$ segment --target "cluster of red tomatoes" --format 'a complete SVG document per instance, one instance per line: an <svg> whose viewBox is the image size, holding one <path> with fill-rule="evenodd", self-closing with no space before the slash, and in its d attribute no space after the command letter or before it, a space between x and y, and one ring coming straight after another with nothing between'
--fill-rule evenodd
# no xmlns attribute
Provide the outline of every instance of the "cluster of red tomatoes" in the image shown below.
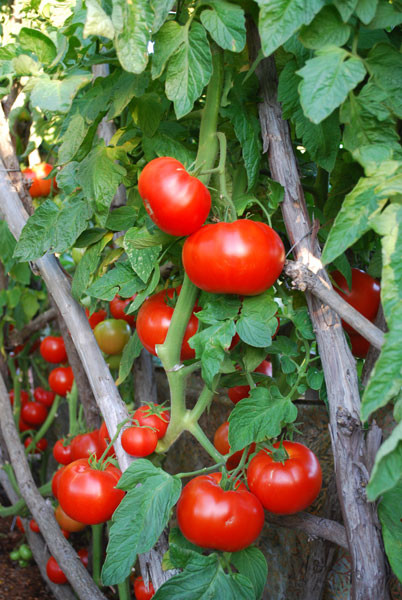
<svg viewBox="0 0 402 600"><path fill-rule="evenodd" d="M48 409L52 404L55 397L54 393L37 386L34 390L34 400L32 400L29 393L24 390L20 390L20 399L21 407L19 423L19 428L20 432L38 429L44 422L48 414ZM43 452L47 447L47 440L43 438L36 443L36 452ZM13 389L9 392L10 403L14 406L15 392ZM24 446L28 448L33 438L29 436L24 439Z"/></svg>

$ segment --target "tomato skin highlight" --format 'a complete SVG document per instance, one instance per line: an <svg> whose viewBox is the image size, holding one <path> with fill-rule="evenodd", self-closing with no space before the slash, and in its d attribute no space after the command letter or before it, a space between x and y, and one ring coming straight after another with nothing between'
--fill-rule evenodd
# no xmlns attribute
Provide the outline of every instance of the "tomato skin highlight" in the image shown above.
<svg viewBox="0 0 402 600"><path fill-rule="evenodd" d="M121 353L130 338L131 332L130 328L127 322L121 319L118 320L114 319L106 319L98 324L94 329L94 335L101 350L105 353L111 355L116 355Z"/></svg>
<svg viewBox="0 0 402 600"><path fill-rule="evenodd" d="M229 422L225 420L218 428L215 433L213 443L215 447L222 455L227 455L230 451L230 445L228 440L229 426ZM243 454L243 449L234 453L226 462L226 466L228 470L231 470L238 466ZM248 456L255 451L255 442L250 447L248 454Z"/></svg>
<svg viewBox="0 0 402 600"><path fill-rule="evenodd" d="M249 396L250 390L250 386L246 385L242 385L240 386L235 386L228 389L228 395L231 401L236 404L241 400ZM256 372L261 373L267 376L272 377L272 365L270 361L265 360L253 371Z"/></svg>
<svg viewBox="0 0 402 600"><path fill-rule="evenodd" d="M42 403L43 405L47 407L51 407L54 401L55 397L55 393L51 391L45 389L41 387L37 387L34 391L34 397L36 401Z"/></svg>
<svg viewBox="0 0 402 600"><path fill-rule="evenodd" d="M204 226L186 239L183 248L182 257L185 270L191 281L202 290L212 293L238 294L247 296L258 295L273 285L282 271L285 260L285 250L281 239L275 231L264 223L242 219L229 223L222 222Z"/></svg>
<svg viewBox="0 0 402 600"><path fill-rule="evenodd" d="M74 379L74 375L73 371L71 367L57 367L50 372L48 379L49 385L52 391L57 395L64 396L71 391L73 385Z"/></svg>
<svg viewBox="0 0 402 600"><path fill-rule="evenodd" d="M55 364L62 363L67 361L67 355L63 338L55 336L47 336L41 342L39 350L41 355L47 362Z"/></svg>
<svg viewBox="0 0 402 600"><path fill-rule="evenodd" d="M147 299L142 305L137 316L136 329L140 340L144 347L152 354L157 356L155 345L164 343L173 314L174 308L168 305L166 302L168 298L173 298L174 292L179 293L179 288L171 288L161 291ZM186 329L182 345L181 354L181 360L191 359L195 357L195 351L189 346L188 341L197 331L198 327L198 320L193 311Z"/></svg>
<svg viewBox="0 0 402 600"><path fill-rule="evenodd" d="M49 175L53 168L50 164L43 162L29 168L23 169L22 173L27 181L31 183L29 190L29 192L32 198L47 196L50 194L52 186L52 180L53 182L53 190L57 190L56 178L45 180L45 178Z"/></svg>
<svg viewBox="0 0 402 600"><path fill-rule="evenodd" d="M331 276L339 287L334 286L334 291L344 299L349 304L369 320L373 322L377 314L380 302L380 283L369 275L360 269L352 268L352 285L350 290L344 276L338 271L331 272ZM342 320L342 326L349 334L360 335L349 324Z"/></svg>
<svg viewBox="0 0 402 600"><path fill-rule="evenodd" d="M225 491L220 487L221 473L213 473L196 477L184 486L176 508L179 527L184 536L193 543L201 547L230 552L242 550L254 542L261 532L264 522L264 512L261 504L257 497L248 492L244 484L240 484L235 490Z"/></svg>
<svg viewBox="0 0 402 600"><path fill-rule="evenodd" d="M61 506L68 516L76 520L89 525L98 524L109 520L124 496L124 491L115 488L121 476L121 471L117 468L110 464L103 471L90 468L87 459L79 459L66 466L60 478L58 486L58 498Z"/></svg>
<svg viewBox="0 0 402 600"><path fill-rule="evenodd" d="M199 229L208 216L211 206L211 199L209 191L199 179L188 174L183 165L176 159L169 157L161 157L153 160L147 164L141 173L138 182L138 189L146 210L153 222L163 231L171 235L180 236L188 235Z"/></svg>
<svg viewBox="0 0 402 600"><path fill-rule="evenodd" d="M144 457L153 453L157 445L158 439L156 432L147 427L141 427L133 426L124 430L121 436L121 443L124 450L132 456L139 457Z"/></svg>
<svg viewBox="0 0 402 600"><path fill-rule="evenodd" d="M22 406L21 411L21 416L24 422L30 425L35 427L42 424L45 420L48 412L46 407L42 404L38 402L27 402Z"/></svg>
<svg viewBox="0 0 402 600"><path fill-rule="evenodd" d="M148 589L145 585L143 578L140 576L134 580L134 584L133 586L135 598L137 600L151 600L155 593L153 585L149 579L149 585Z"/></svg>
<svg viewBox="0 0 402 600"><path fill-rule="evenodd" d="M293 514L305 509L315 500L320 491L322 483L322 473L320 465L316 456L308 447L296 442L284 441L283 445L289 455L289 459L283 463L273 461L269 450L263 449L251 460L247 470L247 480L250 491L259 499L266 510L275 514ZM279 443L275 443L273 447L279 447Z"/></svg>
<svg viewBox="0 0 402 600"><path fill-rule="evenodd" d="M109 303L110 312L113 318L117 319L124 320L132 327L135 323L135 315L131 314L126 314L124 309L135 299L136 295L135 295L130 298L124 299L117 294L114 299Z"/></svg>
<svg viewBox="0 0 402 600"><path fill-rule="evenodd" d="M137 420L140 425L154 428L158 439L163 438L167 430L170 419L170 414L168 410L164 410L160 412L157 410L158 405L153 404L149 405L144 405L136 410L133 416L133 421ZM154 410L156 414L152 414Z"/></svg>

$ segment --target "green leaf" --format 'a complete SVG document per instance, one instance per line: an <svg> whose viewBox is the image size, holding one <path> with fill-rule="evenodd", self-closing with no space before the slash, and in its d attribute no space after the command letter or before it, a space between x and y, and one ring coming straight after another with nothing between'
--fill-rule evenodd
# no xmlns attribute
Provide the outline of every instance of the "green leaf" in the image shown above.
<svg viewBox="0 0 402 600"><path fill-rule="evenodd" d="M371 477L366 489L368 499L372 501L376 500L379 496L393 488L398 484L402 476L402 421L394 429L391 434L381 446L377 453L374 466L371 475Z"/></svg>
<svg viewBox="0 0 402 600"><path fill-rule="evenodd" d="M96 269L100 259L100 256L105 244L105 240L101 239L99 242L87 248L75 271L72 283L72 295L78 302L86 289L90 281L92 276Z"/></svg>
<svg viewBox="0 0 402 600"><path fill-rule="evenodd" d="M154 600L169 600L173 598L177 600L206 600L210 599L239 600L250 600L255 597L253 587L249 579L242 575L226 574L221 565L219 556L215 553L208 556L204 556L188 549L188 557L184 570L167 581L159 588L153 597ZM173 544L170 553L172 554L176 548Z"/></svg>
<svg viewBox="0 0 402 600"><path fill-rule="evenodd" d="M289 315L294 324L298 330L301 334L303 338L312 340L315 339L315 336L307 307L303 307L296 309L293 313Z"/></svg>
<svg viewBox="0 0 402 600"><path fill-rule="evenodd" d="M147 162L156 157L169 156L175 158L180 161L183 165L187 167L195 161L195 152L189 149L178 140L167 134L159 131L151 137L143 136L142 145Z"/></svg>
<svg viewBox="0 0 402 600"><path fill-rule="evenodd" d="M36 291L25 288L22 292L19 302L24 312L27 322L30 322L35 315L38 311L40 307L37 296Z"/></svg>
<svg viewBox="0 0 402 600"><path fill-rule="evenodd" d="M53 252L62 252L69 248L86 227L88 222L92 215L92 211L87 202L80 197L72 197L59 209L52 200L48 199L40 206L28 220L22 231L13 256L21 261L36 260L49 250Z"/></svg>
<svg viewBox="0 0 402 600"><path fill-rule="evenodd" d="M195 349L197 358L202 360L202 377L210 389L212 387L214 376L219 372L221 366L225 359L227 350L230 346L236 331L233 320L225 320L209 327L196 334L189 339L189 344L191 348Z"/></svg>
<svg viewBox="0 0 402 600"><path fill-rule="evenodd" d="M377 8L378 0L358 0L355 10L356 14L361 21L366 25L374 18Z"/></svg>
<svg viewBox="0 0 402 600"><path fill-rule="evenodd" d="M399 581L402 581L402 506L401 502L402 492L402 481L399 481L397 485L391 490L384 494L378 507L378 513L381 523L385 550L392 569Z"/></svg>
<svg viewBox="0 0 402 600"><path fill-rule="evenodd" d="M343 22L334 6L325 6L318 14L308 26L304 26L299 33L299 37L305 47L312 49L318 49L328 45L343 46L349 38L351 33L351 27Z"/></svg>
<svg viewBox="0 0 402 600"><path fill-rule="evenodd" d="M117 262L113 269L108 270L105 275L95 281L87 290L88 295L104 300L110 301L118 294L124 297L130 297L139 291L143 289L144 285L140 278L134 273L128 262L123 263Z"/></svg>
<svg viewBox="0 0 402 600"><path fill-rule="evenodd" d="M321 387L324 380L323 372L319 370L315 367L311 367L308 369L307 376L307 382L310 388L314 390L319 390Z"/></svg>
<svg viewBox="0 0 402 600"><path fill-rule="evenodd" d="M113 231L120 231L127 230L132 225L136 218L137 212L132 206L122 206L112 210L109 215L105 224L106 228Z"/></svg>
<svg viewBox="0 0 402 600"><path fill-rule="evenodd" d="M0 253L1 261L4 267L6 272L8 273L15 263L13 256L16 244L15 238L14 238L9 229L7 224L4 220L0 220Z"/></svg>
<svg viewBox="0 0 402 600"><path fill-rule="evenodd" d="M40 68L38 62L31 57L25 54L14 57L11 63L12 67L16 74L20 76L29 75L38 75ZM4 70L4 64L3 67ZM6 74L3 75L6 76ZM11 82L11 76L10 79Z"/></svg>
<svg viewBox="0 0 402 600"><path fill-rule="evenodd" d="M112 22L116 32L115 41L116 53L123 68L127 71L138 74L142 73L147 65L149 56L148 51L148 46L154 16L149 0L137 0L134 2L128 2L125 0L113 0Z"/></svg>
<svg viewBox="0 0 402 600"><path fill-rule="evenodd" d="M161 469L154 467L150 461L143 459L136 459L123 474L117 487L128 492L112 516L113 523L110 529L106 560L102 570L102 580L104 585L112 585L122 582L129 574L138 554L145 552L151 549L160 536L170 517L170 512L180 496L181 488L180 480L170 475Z"/></svg>
<svg viewBox="0 0 402 600"><path fill-rule="evenodd" d="M83 37L84 39L92 35L102 36L113 40L115 34L115 30L111 19L96 0L86 0L87 13L83 33Z"/></svg>
<svg viewBox="0 0 402 600"><path fill-rule="evenodd" d="M157 265L147 286L142 292L138 293L134 300L130 305L127 311L126 311L128 315L136 311L142 304L146 298L154 292L159 282L160 278L160 272L159 265ZM126 297L130 296L130 294L127 294Z"/></svg>
<svg viewBox="0 0 402 600"><path fill-rule="evenodd" d="M399 118L402 118L402 105L400 93L400 83L402 75L402 69L399 51L395 47L390 44L384 43L378 43L370 52L366 61L367 67L377 86L381 88L387 95L386 103ZM399 13L402 17L402 13Z"/></svg>
<svg viewBox="0 0 402 600"><path fill-rule="evenodd" d="M79 89L91 81L91 76L89 73L86 75L71 75L62 80L50 79L49 75L43 74L39 77L34 79L33 86L30 97L31 103L33 106L45 111L65 113L69 111L72 102Z"/></svg>
<svg viewBox="0 0 402 600"><path fill-rule="evenodd" d="M97 242L102 239L107 232L107 230L102 228L93 227L83 232L75 242L75 247L80 248L85 248Z"/></svg>
<svg viewBox="0 0 402 600"><path fill-rule="evenodd" d="M255 598L258 600L261 598L267 578L268 570L266 558L260 550L254 546L250 546L241 551L232 553L230 561L240 573L248 578L251 582L253 586L255 594Z"/></svg>
<svg viewBox="0 0 402 600"><path fill-rule="evenodd" d="M39 61L47 65L51 63L55 59L57 52L56 46L50 38L38 30L23 27L20 31L18 38L21 48L29 51L33 53L38 57Z"/></svg>
<svg viewBox="0 0 402 600"><path fill-rule="evenodd" d="M133 366L134 361L140 354L143 348L142 344L139 339L136 330L131 337L129 341L125 346L123 350L122 357L120 362L118 380L116 381L116 385L121 385L129 375Z"/></svg>
<svg viewBox="0 0 402 600"><path fill-rule="evenodd" d="M165 21L169 13L172 9L174 4L175 4L175 0L150 0L151 5L154 13L154 18L153 23L152 30L155 34L159 30Z"/></svg>
<svg viewBox="0 0 402 600"><path fill-rule="evenodd" d="M105 224L108 217L110 205L126 171L123 167L116 163L115 161L118 156L119 149L106 147L100 142L79 165L77 172L77 177L85 196L93 205L101 225Z"/></svg>
<svg viewBox="0 0 402 600"><path fill-rule="evenodd" d="M140 97L145 91L149 82L149 76L147 72L137 75L123 71L116 81L111 91L110 100L110 107L105 119L110 120L120 115L124 108L129 104L133 97Z"/></svg>
<svg viewBox="0 0 402 600"><path fill-rule="evenodd" d="M282 396L277 387L271 386L269 389L260 387L252 389L248 398L245 398L235 406L229 416L229 442L232 451L240 450L253 442L261 442L268 438L274 438L280 435L282 429L286 424L294 422L297 417L297 407L292 403L290 399Z"/></svg>
<svg viewBox="0 0 402 600"><path fill-rule="evenodd" d="M208 83L212 74L212 57L205 29L198 22L193 22L189 33L184 42L170 59L167 71L165 88L167 97L173 102L177 119L179 119L192 110L194 103L200 96L204 88Z"/></svg>
<svg viewBox="0 0 402 600"><path fill-rule="evenodd" d="M175 21L168 21L162 27L155 38L154 47L154 52L152 56L152 65L151 67L152 79L158 78L162 73L168 60L186 39L186 31L185 27L181 26Z"/></svg>
<svg viewBox="0 0 402 600"><path fill-rule="evenodd" d="M58 164L64 164L72 160L82 144L88 132L90 125L85 120L81 114L77 113L71 119L66 131L63 135L63 140L59 148L58 157Z"/></svg>
<svg viewBox="0 0 402 600"><path fill-rule="evenodd" d="M274 2L271 0L256 0L260 7L259 22L259 29L262 47L265 56L272 54L277 48L283 44L303 25L309 24L315 16L325 4L325 0L310 0L306 3L305 0L277 0Z"/></svg>
<svg viewBox="0 0 402 600"><path fill-rule="evenodd" d="M357 3L357 0L334 0L334 3L339 12L342 17L343 21L346 23L349 19L353 13Z"/></svg>
<svg viewBox="0 0 402 600"><path fill-rule="evenodd" d="M402 23L402 12L396 7L387 0L379 0L377 10L375 16L371 22L369 23L368 27L372 29L382 29L390 27L395 27Z"/></svg>
<svg viewBox="0 0 402 600"><path fill-rule="evenodd" d="M200 303L203 307L202 311L197 311L197 318L203 323L212 325L224 320L237 318L241 305L239 298L220 294L205 294L205 296L201 298Z"/></svg>
<svg viewBox="0 0 402 600"><path fill-rule="evenodd" d="M143 132L147 136L153 136L156 132L159 126L164 109L158 95L154 93L149 93L142 96L136 100L134 108L132 112L133 119L135 123Z"/></svg>
<svg viewBox="0 0 402 600"><path fill-rule="evenodd" d="M245 18L243 9L224 0L206 0L206 4L213 8L210 10L204 10L200 15L201 22L215 41L221 48L235 52L241 52L245 46L246 38Z"/></svg>
<svg viewBox="0 0 402 600"><path fill-rule="evenodd" d="M344 101L348 94L367 74L363 63L359 58L353 57L344 49L332 46L318 50L315 57L307 61L304 67L297 72L303 79L299 86L300 100L305 115L314 123L318 123L327 117Z"/></svg>
<svg viewBox="0 0 402 600"><path fill-rule="evenodd" d="M144 236L147 241L149 240L149 232L145 229L141 229L136 227L132 227L125 233L123 245L133 269L145 283L146 283L155 267L155 264L162 248L161 245L147 246L138 249L137 242Z"/></svg>
<svg viewBox="0 0 402 600"><path fill-rule="evenodd" d="M240 316L236 324L236 330L242 341L252 346L259 347L266 347L271 344L272 336L275 332L277 327L277 320L275 316L278 310L278 306L269 293L269 291L260 295L252 297L248 297L243 300Z"/></svg>

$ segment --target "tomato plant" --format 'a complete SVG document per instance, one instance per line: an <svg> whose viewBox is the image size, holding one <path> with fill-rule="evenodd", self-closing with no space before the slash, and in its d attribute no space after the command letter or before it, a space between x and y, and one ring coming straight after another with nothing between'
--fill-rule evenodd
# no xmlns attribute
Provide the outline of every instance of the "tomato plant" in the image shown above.
<svg viewBox="0 0 402 600"><path fill-rule="evenodd" d="M240 386L235 386L228 389L228 395L232 402L236 404L241 400L249 396L250 390L250 386L246 385L242 385ZM270 361L264 360L254 371L254 372L263 374L269 377L272 377L272 365Z"/></svg>
<svg viewBox="0 0 402 600"><path fill-rule="evenodd" d="M48 380L49 385L53 392L61 396L65 396L72 388L74 380L74 376L73 371L71 367L57 367L50 372Z"/></svg>
<svg viewBox="0 0 402 600"><path fill-rule="evenodd" d="M135 578L133 586L135 598L137 600L150 600L155 593L154 588L150 580L148 584L148 588L145 584L144 579L140 576Z"/></svg>
<svg viewBox="0 0 402 600"><path fill-rule="evenodd" d="M124 299L117 295L113 299L109 304L110 312L114 319L123 320L127 322L131 327L135 325L135 315L131 314L130 315L126 314L125 309L135 299L135 295L129 298Z"/></svg>
<svg viewBox="0 0 402 600"><path fill-rule="evenodd" d="M48 412L46 407L41 403L32 401L24 404L21 409L21 416L25 423L35 427L41 425L45 420L47 416Z"/></svg>
<svg viewBox="0 0 402 600"><path fill-rule="evenodd" d="M100 348L105 354L114 355L120 354L130 338L131 332L129 325L125 320L107 319L99 323L94 329L94 334Z"/></svg>
<svg viewBox="0 0 402 600"><path fill-rule="evenodd" d="M157 433L152 429L148 427L132 426L123 431L121 438L121 442L124 450L132 456L139 457L144 457L153 453L156 447L158 440Z"/></svg>
<svg viewBox="0 0 402 600"><path fill-rule="evenodd" d="M283 462L273 460L271 451L263 449L251 460L247 472L247 480L250 491L257 496L266 510L278 514L292 514L305 509L314 501L320 492L322 481L322 474L320 465L314 453L304 445L294 442L284 441L283 446L289 457ZM275 443L273 447L278 448L280 443Z"/></svg>
<svg viewBox="0 0 402 600"><path fill-rule="evenodd" d="M57 186L55 178L46 179L52 170L53 169L52 165L43 162L29 168L23 169L22 172L28 183L30 183L29 192L32 198L47 196L51 193L52 185L54 192L57 188Z"/></svg>
<svg viewBox="0 0 402 600"><path fill-rule="evenodd" d="M40 352L42 356L47 362L55 364L62 363L67 361L67 354L65 348L64 341L62 337L50 336L46 336L42 341L40 345Z"/></svg>
<svg viewBox="0 0 402 600"><path fill-rule="evenodd" d="M199 229L206 219L211 207L211 199L209 191L199 179L188 174L184 166L176 159L169 157L162 157L155 159L148 163L141 173L138 182L138 188L146 209L151 218L161 230L172 235L181 236L190 234Z"/></svg>
<svg viewBox="0 0 402 600"><path fill-rule="evenodd" d="M148 404L142 406L135 411L133 417L133 421L138 421L138 425L150 427L154 429L159 440L165 435L170 419L170 413L163 406L155 404Z"/></svg>

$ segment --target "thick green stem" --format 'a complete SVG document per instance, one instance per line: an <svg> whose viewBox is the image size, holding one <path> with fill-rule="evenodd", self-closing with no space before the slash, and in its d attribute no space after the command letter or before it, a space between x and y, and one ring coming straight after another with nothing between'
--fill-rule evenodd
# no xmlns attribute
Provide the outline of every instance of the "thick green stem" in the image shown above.
<svg viewBox="0 0 402 600"><path fill-rule="evenodd" d="M102 543L103 527L103 523L101 523L96 525L92 525L92 575L95 582L99 587L101 584L101 573L102 551Z"/></svg>
<svg viewBox="0 0 402 600"><path fill-rule="evenodd" d="M226 165L227 145L225 133L219 132L215 135L217 135L219 142L220 156L218 168L219 179L220 197L226 209L225 212L231 222L237 219L237 214L236 209L227 191L226 178Z"/></svg>
<svg viewBox="0 0 402 600"><path fill-rule="evenodd" d="M119 600L130 600L131 596L130 595L130 582L128 577L124 582L118 584L118 592Z"/></svg>
<svg viewBox="0 0 402 600"><path fill-rule="evenodd" d="M224 458L213 445L207 437L202 429L198 423L193 423L186 429L191 433L214 460L219 464L225 462Z"/></svg>
<svg viewBox="0 0 402 600"><path fill-rule="evenodd" d="M58 396L56 396L54 401L46 418L39 430L36 433L28 447L25 449L25 453L28 455L35 447L37 443L46 433L52 424L56 415L60 402L61 398Z"/></svg>
<svg viewBox="0 0 402 600"><path fill-rule="evenodd" d="M196 423L199 419L205 410L211 402L216 389L218 387L220 376L218 375L215 379L212 386L212 391L205 385L194 407L191 411L189 415L189 419L191 423Z"/></svg>

